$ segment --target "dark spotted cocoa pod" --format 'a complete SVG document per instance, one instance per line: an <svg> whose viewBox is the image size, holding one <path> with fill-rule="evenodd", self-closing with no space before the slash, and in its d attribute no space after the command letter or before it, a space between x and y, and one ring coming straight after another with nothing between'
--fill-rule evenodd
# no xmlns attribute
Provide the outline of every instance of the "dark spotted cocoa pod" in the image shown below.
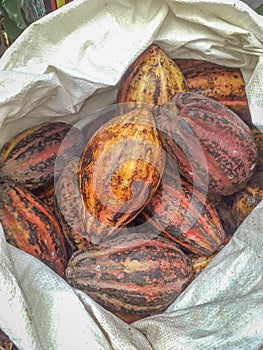
<svg viewBox="0 0 263 350"><path fill-rule="evenodd" d="M30 190L39 188L54 180L55 163L57 162L56 171L58 174L70 158L79 148L83 149L84 145L84 141L83 136L79 130L71 125L63 122L54 122L52 123L45 123L28 128L14 137L2 147L0 154L0 178L5 179L9 179L17 183ZM63 148L61 146L63 140Z"/></svg>
<svg viewBox="0 0 263 350"><path fill-rule="evenodd" d="M256 167L256 171L263 171L263 133L258 127L254 126L251 127L251 132L254 138L254 141L257 148L258 153L258 157Z"/></svg>
<svg viewBox="0 0 263 350"><path fill-rule="evenodd" d="M49 182L39 188L31 190L34 195L38 198L54 213L54 202L55 190L54 181L49 181Z"/></svg>
<svg viewBox="0 0 263 350"><path fill-rule="evenodd" d="M249 108L245 87L246 85L241 70L238 68L221 65L203 60L191 59L175 59L174 62L178 65L186 80L189 91L204 95L220 102L233 111L248 125L252 124L251 114Z"/></svg>
<svg viewBox="0 0 263 350"><path fill-rule="evenodd" d="M174 243L167 239L149 232L122 234L100 245L73 253L66 270L66 280L74 287L83 291L106 309L110 311L125 321L129 323L145 317L163 312L176 298L188 284L193 272L191 261Z"/></svg>
<svg viewBox="0 0 263 350"><path fill-rule="evenodd" d="M181 91L187 91L187 85L184 77L178 66L174 62L158 45L152 44L133 62L124 74L120 82L117 99L117 103L137 102L160 106L171 99L176 92Z"/></svg>
<svg viewBox="0 0 263 350"><path fill-rule="evenodd" d="M235 222L237 228L241 224L252 211L263 199L263 174L262 169L254 174L250 180L247 184L242 190L238 192L233 195L232 214L233 219Z"/></svg>
<svg viewBox="0 0 263 350"><path fill-rule="evenodd" d="M154 117L148 108L138 108L118 116L105 123L90 140L87 144L80 158L78 170L78 178L82 199L86 209L86 230L92 243L96 244L103 240L115 235L119 229L133 220L148 202L160 183L165 161L165 155L156 126Z"/></svg>
<svg viewBox="0 0 263 350"><path fill-rule="evenodd" d="M190 182L195 182L195 184L203 188L208 187L209 193L218 193L224 195L230 195L242 189L254 172L257 160L257 149L250 129L236 114L219 102L205 96L199 95L192 92L185 93L177 93L171 101L163 106L160 113L157 117L157 126L160 131L160 135L163 144L168 153L178 164L178 171Z"/></svg>
<svg viewBox="0 0 263 350"><path fill-rule="evenodd" d="M172 162L168 162L165 167L161 183L149 202L137 219L143 218L142 222L146 221L158 233L162 233L183 248L190 252L201 255L210 256L220 249L224 241L225 233L217 212L213 205L209 201L204 193L197 188L195 188L176 173L171 166Z"/></svg>
<svg viewBox="0 0 263 350"><path fill-rule="evenodd" d="M78 174L79 157L73 157L63 169L55 185L55 198L54 205L55 215L61 225L64 234L72 251L82 249L91 245L89 237L86 230L86 222L85 207L79 191Z"/></svg>

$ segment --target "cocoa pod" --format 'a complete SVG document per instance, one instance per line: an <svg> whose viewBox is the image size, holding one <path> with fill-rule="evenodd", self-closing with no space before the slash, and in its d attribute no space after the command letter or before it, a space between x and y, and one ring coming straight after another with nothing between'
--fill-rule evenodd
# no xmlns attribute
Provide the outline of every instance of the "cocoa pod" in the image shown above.
<svg viewBox="0 0 263 350"><path fill-rule="evenodd" d="M55 185L55 198L54 205L55 215L61 226L72 252L76 250L83 249L91 245L89 238L86 231L86 225L85 220L86 220L84 204L80 195L78 183L78 171L79 157L73 157L65 167L61 173Z"/></svg>
<svg viewBox="0 0 263 350"><path fill-rule="evenodd" d="M191 261L176 245L164 237L154 235L150 232L139 233L121 234L113 239L103 243L102 245L75 252L70 258L66 271L66 278L69 284L87 294L102 306L125 321L129 323L148 316L161 313L171 304L187 285L193 272Z"/></svg>
<svg viewBox="0 0 263 350"><path fill-rule="evenodd" d="M232 211L232 215L237 227L241 224L252 211L263 199L263 173L261 169L260 171L256 172L244 188L240 191L234 194L233 198Z"/></svg>
<svg viewBox="0 0 263 350"><path fill-rule="evenodd" d="M19 350L7 334L1 329L0 330L0 350Z"/></svg>
<svg viewBox="0 0 263 350"><path fill-rule="evenodd" d="M78 176L80 187L80 191L86 210L86 230L93 244L114 235L120 227L126 225L133 220L148 202L160 183L165 161L165 153L163 149L152 113L146 108L139 108L116 117L103 125L87 144L81 156L78 171Z"/></svg>
<svg viewBox="0 0 263 350"><path fill-rule="evenodd" d="M254 172L257 160L257 150L253 136L249 128L236 114L219 102L205 96L200 95L190 92L185 93L177 93L174 98L160 109L161 113L156 118L158 127L163 145L172 158L178 162L178 170L189 182L193 182L204 189L208 188L209 193L218 193L224 195L230 195L242 189Z"/></svg>
<svg viewBox="0 0 263 350"><path fill-rule="evenodd" d="M186 80L189 91L207 96L220 102L233 111L248 125L252 124L251 114L249 108L245 87L245 82L240 68L225 66L203 60L189 59L175 59L174 62L178 65Z"/></svg>
<svg viewBox="0 0 263 350"><path fill-rule="evenodd" d="M84 145L84 140L81 132L77 129L66 123L60 122L44 123L26 129L14 137L3 146L0 153L0 179L9 179L19 184L28 189L36 189L45 185L54 180L55 162L57 161L57 170L58 174L63 168L67 161L79 148L83 149ZM63 147L60 147L63 140ZM59 162L57 159L59 156Z"/></svg>
<svg viewBox="0 0 263 350"><path fill-rule="evenodd" d="M237 224L236 220L233 215L232 210L233 206L233 202L235 195L235 193L229 196L223 196L219 195L219 196L212 194L208 194L208 199L212 204L216 210L217 212L226 235L223 245L227 244L230 239L231 239L237 228Z"/></svg>
<svg viewBox="0 0 263 350"><path fill-rule="evenodd" d="M253 125L251 128L251 132L254 138L254 141L257 148L258 158L257 157L256 171L263 171L263 134L261 130L257 127Z"/></svg>
<svg viewBox="0 0 263 350"><path fill-rule="evenodd" d="M185 79L179 68L167 54L156 44L152 44L143 52L139 56L130 66L124 74L120 82L118 91L117 100L118 103L129 102L137 102L160 106L171 99L177 91L187 91L187 87Z"/></svg>
<svg viewBox="0 0 263 350"><path fill-rule="evenodd" d="M201 256L192 254L187 254L187 255L191 260L193 267L193 274L191 278L191 281L193 281L202 271L211 261L211 260L216 256L217 252L216 253L209 256Z"/></svg>
<svg viewBox="0 0 263 350"><path fill-rule="evenodd" d="M84 120L84 125L82 125L81 130L82 133L85 139L85 143L87 143L93 135L97 132L99 128L105 124L107 122L121 114L124 108L129 106L129 104L125 105L127 106L122 106L122 104L113 104L115 105L108 106L90 114L89 117ZM133 104L132 108L130 109L134 109L137 108L137 104ZM129 111L124 111L127 112Z"/></svg>
<svg viewBox="0 0 263 350"><path fill-rule="evenodd" d="M153 230L164 235L188 251L201 255L209 256L215 253L222 245L225 237L225 233L222 226L217 212L204 193L190 184L178 175L167 161L164 171L161 183L150 201L144 209L139 215L145 221L152 226Z"/></svg>
<svg viewBox="0 0 263 350"><path fill-rule="evenodd" d="M60 226L53 214L34 194L18 185L10 182L0 183L0 221L4 230L6 241L12 245L34 256L43 262L61 276L63 276L68 257L65 239Z"/></svg>
<svg viewBox="0 0 263 350"><path fill-rule="evenodd" d="M39 199L54 213L54 202L55 190L54 181L50 181L44 185L43 186L36 189L33 189L31 190L34 195Z"/></svg>

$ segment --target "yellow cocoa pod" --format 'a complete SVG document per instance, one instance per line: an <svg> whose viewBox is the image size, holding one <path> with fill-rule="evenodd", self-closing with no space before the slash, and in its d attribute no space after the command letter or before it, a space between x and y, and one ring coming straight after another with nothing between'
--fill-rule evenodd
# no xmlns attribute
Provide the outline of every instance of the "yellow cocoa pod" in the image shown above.
<svg viewBox="0 0 263 350"><path fill-rule="evenodd" d="M133 62L124 74L120 82L117 99L118 103L129 102L135 102L146 103L161 106L166 102L170 101L177 91L183 92L187 91L187 87L185 79L180 69L170 57L156 44L152 44Z"/></svg>
<svg viewBox="0 0 263 350"><path fill-rule="evenodd" d="M160 183L165 163L165 156L152 112L147 108L138 108L118 116L105 123L93 136L87 144L80 158L78 172L80 191L86 210L86 230L93 245L106 238L111 237L122 227L130 223L147 204Z"/></svg>

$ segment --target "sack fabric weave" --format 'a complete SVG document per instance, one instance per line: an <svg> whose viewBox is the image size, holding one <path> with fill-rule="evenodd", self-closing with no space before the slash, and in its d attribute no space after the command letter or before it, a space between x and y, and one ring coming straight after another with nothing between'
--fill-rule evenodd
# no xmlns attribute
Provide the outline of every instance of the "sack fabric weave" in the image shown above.
<svg viewBox="0 0 263 350"><path fill-rule="evenodd" d="M120 78L127 68L141 52L153 42L158 43L172 58L196 58L241 68L246 82L246 89L253 122L263 128L263 19L243 2L234 0L132 0L97 0L76 0L41 18L28 27L0 59L0 147L9 139L21 130L44 121L64 120L74 123L99 108L114 103ZM228 244L163 314L141 320L129 325L105 310L83 293L72 288L40 261L6 243L3 232L0 227L0 326L11 338L21 350L65 350L69 349L160 350L257 350L263 343L263 255L263 233L262 229L263 207L261 202L240 227Z"/></svg>

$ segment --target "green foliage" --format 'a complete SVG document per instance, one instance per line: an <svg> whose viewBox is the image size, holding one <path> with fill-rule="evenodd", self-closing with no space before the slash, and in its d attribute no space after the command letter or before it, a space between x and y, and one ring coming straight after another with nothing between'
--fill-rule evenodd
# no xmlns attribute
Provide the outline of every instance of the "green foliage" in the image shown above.
<svg viewBox="0 0 263 350"><path fill-rule="evenodd" d="M263 4L261 5L257 8L255 10L258 14L263 15Z"/></svg>
<svg viewBox="0 0 263 350"><path fill-rule="evenodd" d="M23 14L21 10L21 4L20 0L0 0L0 12L4 18L4 25L7 35L11 41L15 40L23 31L28 25L28 24L25 20Z"/></svg>

